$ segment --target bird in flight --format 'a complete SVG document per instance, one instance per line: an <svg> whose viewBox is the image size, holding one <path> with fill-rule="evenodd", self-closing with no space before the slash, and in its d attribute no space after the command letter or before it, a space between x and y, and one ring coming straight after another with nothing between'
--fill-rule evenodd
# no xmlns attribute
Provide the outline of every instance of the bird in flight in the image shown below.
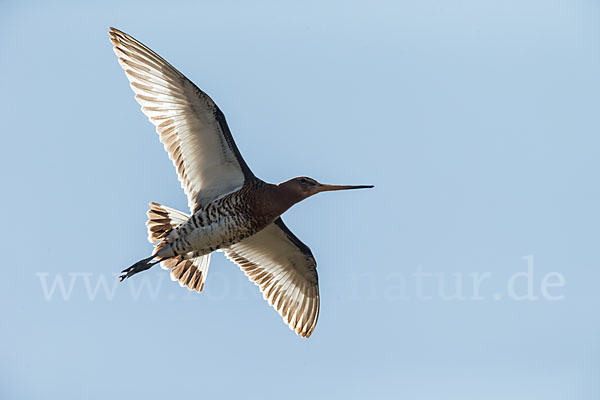
<svg viewBox="0 0 600 400"><path fill-rule="evenodd" d="M113 48L134 92L143 112L155 126L160 138L177 171L178 177L187 196L191 215L154 202L147 213L148 240L155 245L152 255L122 271L121 281L160 263L182 287L201 292L206 278L212 251L223 251L260 289L264 298L281 316L286 324L299 335L308 338L314 330L319 312L319 298L318 279L315 260L310 249L287 228L280 216L294 204L320 192L351 189L372 188L372 185L327 185L307 177L297 177L278 184L271 184L263 181L254 175L240 154L222 112L208 95L152 50L124 32L111 27L109 33Z"/></svg>

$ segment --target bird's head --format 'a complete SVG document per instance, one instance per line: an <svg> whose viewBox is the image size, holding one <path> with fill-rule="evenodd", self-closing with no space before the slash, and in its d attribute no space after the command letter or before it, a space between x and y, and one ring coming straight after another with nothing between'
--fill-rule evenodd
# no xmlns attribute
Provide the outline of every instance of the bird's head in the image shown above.
<svg viewBox="0 0 600 400"><path fill-rule="evenodd" d="M373 185L338 185L322 184L311 178L307 177L297 177L279 184L279 186L295 198L297 202L321 192L341 190L359 189L368 188L373 188Z"/></svg>

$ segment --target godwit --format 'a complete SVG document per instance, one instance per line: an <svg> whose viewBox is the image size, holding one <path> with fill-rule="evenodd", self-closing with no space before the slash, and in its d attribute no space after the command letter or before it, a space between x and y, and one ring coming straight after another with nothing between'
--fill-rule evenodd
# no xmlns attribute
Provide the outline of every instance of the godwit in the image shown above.
<svg viewBox="0 0 600 400"><path fill-rule="evenodd" d="M120 64L124 70L143 112L155 126L160 139L174 164L181 184L187 196L192 215L152 202L147 213L148 240L156 245L152 255L122 271L121 281L158 263L165 269L171 270L171 278L191 290L202 291L210 261L211 252L221 250L260 288L264 297L278 312L289 327L301 336L308 338L315 328L319 311L318 279L315 260L309 248L286 227L280 215L296 203L320 192L374 187L370 185L351 186L322 184L309 177L299 177L277 184L266 183L255 176L242 157L234 141L223 114L211 98L161 57L131 36L111 27L109 33Z"/></svg>

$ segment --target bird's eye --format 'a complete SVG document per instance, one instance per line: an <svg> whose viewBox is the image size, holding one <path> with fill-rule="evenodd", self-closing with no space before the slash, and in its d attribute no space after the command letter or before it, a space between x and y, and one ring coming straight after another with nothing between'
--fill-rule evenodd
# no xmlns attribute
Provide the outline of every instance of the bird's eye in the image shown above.
<svg viewBox="0 0 600 400"><path fill-rule="evenodd" d="M303 178L299 181L304 184L308 183L307 179Z"/></svg>

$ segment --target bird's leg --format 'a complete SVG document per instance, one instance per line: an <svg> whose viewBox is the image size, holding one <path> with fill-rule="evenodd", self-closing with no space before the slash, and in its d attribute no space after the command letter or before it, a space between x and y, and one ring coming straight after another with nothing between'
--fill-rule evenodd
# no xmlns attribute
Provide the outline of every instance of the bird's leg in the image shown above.
<svg viewBox="0 0 600 400"><path fill-rule="evenodd" d="M134 264L130 267L122 271L122 275L119 276L120 281L130 277L138 273L150 269L154 265L162 261L161 259L156 261L152 261L155 257L154 255L147 258L141 260Z"/></svg>

